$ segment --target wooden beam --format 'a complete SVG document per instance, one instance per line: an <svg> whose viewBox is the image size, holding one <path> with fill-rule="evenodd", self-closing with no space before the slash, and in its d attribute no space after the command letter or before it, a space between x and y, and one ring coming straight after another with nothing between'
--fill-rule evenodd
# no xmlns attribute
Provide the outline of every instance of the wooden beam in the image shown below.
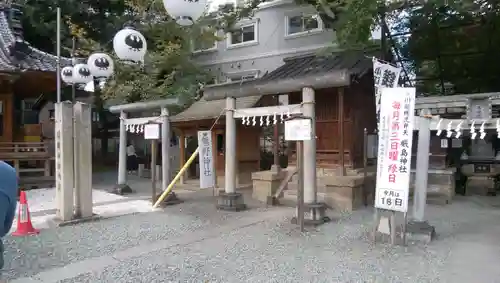
<svg viewBox="0 0 500 283"><path fill-rule="evenodd" d="M302 114L302 109L301 104L294 104L292 105L271 106L267 107L250 108L242 109L236 109L234 114L234 118L252 117L263 116L271 116L276 114L278 117L282 114Z"/></svg>
<svg viewBox="0 0 500 283"><path fill-rule="evenodd" d="M170 99L156 100L157 101L140 102L111 106L109 108L110 113L118 113L122 111L129 112L138 112L146 110L157 109L161 109L159 108L166 107L176 105L182 105L182 102L177 98L168 98Z"/></svg>
<svg viewBox="0 0 500 283"><path fill-rule="evenodd" d="M276 167L276 168L280 168L279 151L279 144L280 140L279 131L280 124L278 123L277 122L274 126L273 133L273 138L274 142L273 149L273 156L274 162L273 162ZM280 106L279 105L279 95L276 95L275 101L276 105Z"/></svg>
<svg viewBox="0 0 500 283"><path fill-rule="evenodd" d="M445 135L446 129L449 123L452 122L452 129L454 132L456 128L462 121L461 128L461 132L468 132L472 123L470 122L473 120L463 119L442 119L441 123L439 128L443 131L443 135ZM476 132L478 132L480 127L483 122L485 122L484 129L489 129L496 130L497 119L500 123L500 119L494 118L495 119L483 120L478 120L474 123ZM431 122L430 127L431 131L437 130L438 123L441 119L437 116L433 116ZM414 119L414 130L419 130L420 119L430 119L428 118L424 118L416 116Z"/></svg>
<svg viewBox="0 0 500 283"><path fill-rule="evenodd" d="M469 99L486 99L491 98L495 99L500 97L500 92L492 92L491 93L487 93L465 94L461 94L449 96L438 96L422 97L418 97L416 100L416 104L432 103L447 102L465 102Z"/></svg>
<svg viewBox="0 0 500 283"><path fill-rule="evenodd" d="M348 70L344 69L319 75L316 74L300 78L288 78L268 81L260 79L255 79L239 82L234 82L207 86L203 88L204 95L204 99L208 101L224 99L228 97L240 98L243 97L267 95L273 95L285 93L290 93L300 91L305 87L309 87L317 89L326 88L346 86L350 85L350 75Z"/></svg>
<svg viewBox="0 0 500 283"><path fill-rule="evenodd" d="M160 116L156 117L151 117L133 118L125 119L125 125L142 125L150 123L154 123L161 124L162 122L162 120Z"/></svg>
<svg viewBox="0 0 500 283"><path fill-rule="evenodd" d="M338 88L338 105L339 121L339 125L340 147L339 151L340 155L340 160L342 172L342 176L346 175L345 165L344 150L345 152L344 139L344 119L344 88Z"/></svg>

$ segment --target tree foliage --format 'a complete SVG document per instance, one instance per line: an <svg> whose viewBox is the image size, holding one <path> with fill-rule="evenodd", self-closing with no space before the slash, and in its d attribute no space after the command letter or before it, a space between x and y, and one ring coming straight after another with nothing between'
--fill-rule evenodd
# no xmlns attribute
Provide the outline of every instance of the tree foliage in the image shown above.
<svg viewBox="0 0 500 283"><path fill-rule="evenodd" d="M191 60L192 39L212 42L216 39L213 30L204 28L199 24L189 28L185 28L178 25L168 16L161 5L161 1L139 0L90 0L86 1L68 0L64 1L52 0L26 0L23 23L25 28L25 39L36 47L51 53L55 53L56 19L56 5L61 5L64 22L62 29L63 55L70 56L72 37L76 37L77 41L76 55L83 58L96 51L102 51L112 54L112 40L114 35L126 23L131 23L146 37L148 44L148 50L145 65L126 65L115 58L116 73L110 78L102 92L102 98L116 98L129 102L153 98L173 96L179 96L186 100L194 98L200 88L200 84L208 80L209 76Z"/></svg>
<svg viewBox="0 0 500 283"><path fill-rule="evenodd" d="M116 97L128 101L134 101L159 97L180 96L188 100L195 98L200 86L211 78L193 62L191 55L193 40L209 43L219 39L213 35L216 29L230 30L240 18L252 17L258 5L267 0L249 0L242 6L226 5L191 27L180 27L166 14L160 0L90 0L86 1L68 0L26 0L24 22L26 39L35 46L48 52L55 52L55 6L61 5L65 22L63 26L63 40L64 54L69 55L72 35L78 38L78 55L85 56L93 51L100 50L112 53L111 42L114 35L126 22L133 22L148 40L148 54L144 65L126 65L116 61L116 73L107 83L103 93L105 98ZM396 1L374 0L294 0L299 5L305 4L314 6L324 22L336 32L336 39L341 48L362 48L373 43L369 40L373 30L385 23L392 23L395 32L406 31L413 35L392 40L390 44L399 49L407 61L404 65L413 76L429 78L419 85L426 93L436 93L436 85L445 82L454 85L456 91L467 92L477 91L476 85L481 85L483 91L498 89L497 80L493 79L500 70L486 58L492 58L500 39L495 29L499 20L498 0L466 0L456 1L434 0L406 0ZM442 53L468 53L477 53L467 56L437 56ZM489 75L484 77L485 66ZM443 28L447 26L457 26L457 28Z"/></svg>
<svg viewBox="0 0 500 283"><path fill-rule="evenodd" d="M500 90L500 84L496 78L500 75L500 68L492 59L500 48L500 36L494 29L500 25L499 1L470 1L454 2L444 6L442 2L429 2L424 5L419 6L407 11L406 20L400 22L396 29L400 31L411 31L411 36L407 36L401 43L400 49L404 57L410 59L407 65L415 76L419 92L427 95L461 93L491 92Z"/></svg>

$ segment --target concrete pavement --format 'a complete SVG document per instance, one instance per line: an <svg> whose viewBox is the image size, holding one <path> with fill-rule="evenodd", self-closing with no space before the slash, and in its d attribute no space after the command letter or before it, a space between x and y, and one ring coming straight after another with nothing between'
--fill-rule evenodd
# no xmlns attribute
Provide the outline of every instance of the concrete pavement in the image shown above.
<svg viewBox="0 0 500 283"><path fill-rule="evenodd" d="M216 211L211 192L203 191L184 195L185 203L161 211L130 215L74 226L47 230L35 237L5 239L7 250L5 276L13 282L148 282L324 282L411 282L500 283L500 247L498 240L500 233L500 209L495 205L477 198L458 199L449 206L429 206L429 219L438 231L438 239L427 245L417 243L404 247L392 247L386 244L372 244L367 233L371 228L371 208L348 215L333 215L335 221L302 234L289 221L295 210L282 207L272 208L258 207L252 203L249 211L237 213Z"/></svg>
<svg viewBox="0 0 500 283"><path fill-rule="evenodd" d="M115 217L129 214L151 212L152 185L150 180L132 175L127 176L130 186L136 191L133 194L121 196L106 192L115 185L117 177L115 172L94 173L93 180L93 195L94 213L103 218ZM44 229L53 228L57 226L55 219L56 213L56 206L55 199L56 193L55 188L44 188L42 189L30 190L26 192L33 225L38 229ZM17 229L17 214L10 232L11 233ZM160 192L161 182L156 185L157 192ZM183 192L183 189L177 191Z"/></svg>

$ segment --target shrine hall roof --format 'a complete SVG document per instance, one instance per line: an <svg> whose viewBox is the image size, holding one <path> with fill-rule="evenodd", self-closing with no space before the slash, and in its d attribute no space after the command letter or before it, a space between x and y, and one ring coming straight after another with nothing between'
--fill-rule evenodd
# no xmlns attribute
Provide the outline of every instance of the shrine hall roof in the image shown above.
<svg viewBox="0 0 500 283"><path fill-rule="evenodd" d="M22 29L19 18L21 8L13 4L2 4L0 7L0 71L8 72L29 71L42 71L55 72L57 69L57 57L51 54L44 52L29 45L22 37ZM63 66L71 64L71 59L62 57L61 64Z"/></svg>
<svg viewBox="0 0 500 283"><path fill-rule="evenodd" d="M372 60L360 52L340 52L331 54L323 55L311 54L287 58L283 59L285 64L273 71L263 76L259 81L275 81L284 79L297 78L314 75L321 75L330 72L340 70L349 70L350 75L362 76L372 69L373 65Z"/></svg>
<svg viewBox="0 0 500 283"><path fill-rule="evenodd" d="M304 87L311 87L317 89L344 86L348 86L351 82L352 78L360 77L370 72L373 66L372 60L369 55L376 51L342 51L321 55L317 53L286 58L283 65L259 78L208 86L203 89L206 100L215 100L222 99L229 96L238 98L256 95L265 95L287 93L299 91Z"/></svg>
<svg viewBox="0 0 500 283"><path fill-rule="evenodd" d="M203 98L202 98L192 104L192 105L182 112L170 118L170 122L179 122L196 121L210 119L214 119L220 116L225 116L226 99L207 101ZM261 96L251 96L253 97L237 98L236 101L236 109L249 108L253 107L260 100Z"/></svg>

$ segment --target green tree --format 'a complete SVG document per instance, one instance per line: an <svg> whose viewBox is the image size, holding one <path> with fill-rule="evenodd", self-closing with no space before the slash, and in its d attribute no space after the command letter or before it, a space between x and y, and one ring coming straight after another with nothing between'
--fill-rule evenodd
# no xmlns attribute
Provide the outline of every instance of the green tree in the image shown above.
<svg viewBox="0 0 500 283"><path fill-rule="evenodd" d="M500 90L500 84L497 79L500 74L500 68L493 59L500 47L500 35L494 30L500 23L499 5L497 1L475 1L466 5L441 5L443 3L429 2L408 12L407 20L401 24L400 29L412 31L412 35L401 46L404 56L411 59L410 63L417 80L417 85L419 92L429 95L459 93L492 92Z"/></svg>
<svg viewBox="0 0 500 283"><path fill-rule="evenodd" d="M65 56L70 56L73 35L83 38L82 33L88 38L103 45L107 45L119 26L129 20L128 11L129 7L125 4L125 0L90 0L86 1L68 0L63 1L57 0L25 0L21 2L24 8L23 24L25 39L34 46L46 52L55 53L56 49L56 40L57 26L56 7L61 7L63 22L61 31L62 37L62 51Z"/></svg>

